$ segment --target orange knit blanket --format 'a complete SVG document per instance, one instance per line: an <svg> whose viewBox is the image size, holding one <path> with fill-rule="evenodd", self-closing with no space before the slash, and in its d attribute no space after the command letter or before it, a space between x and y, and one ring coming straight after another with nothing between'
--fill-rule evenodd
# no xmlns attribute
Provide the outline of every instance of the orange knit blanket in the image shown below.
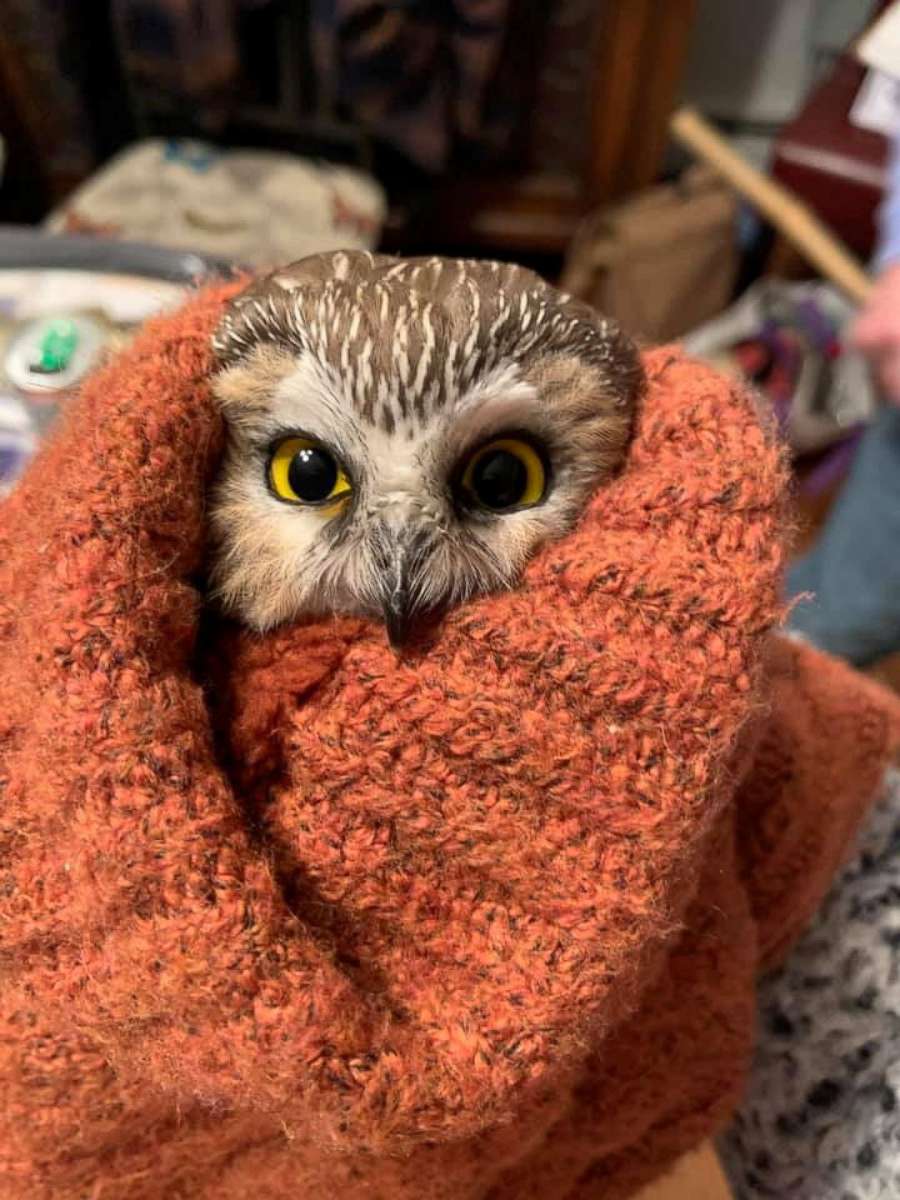
<svg viewBox="0 0 900 1200"><path fill-rule="evenodd" d="M150 325L133 346L94 377L0 515L0 1192L8 1200L275 1200L325 1196L349 1200L614 1200L627 1195L725 1120L740 1091L752 1035L755 972L790 943L820 898L900 736L900 717L888 696L839 665L770 634L777 617L784 465L745 396L716 374L665 349L648 355L649 390L625 473L600 493L576 531L533 561L521 589L462 606L420 657L397 660L380 631L354 619L308 624L256 639L219 623L201 607L205 494L222 436L208 393L209 340L226 288Z"/></svg>

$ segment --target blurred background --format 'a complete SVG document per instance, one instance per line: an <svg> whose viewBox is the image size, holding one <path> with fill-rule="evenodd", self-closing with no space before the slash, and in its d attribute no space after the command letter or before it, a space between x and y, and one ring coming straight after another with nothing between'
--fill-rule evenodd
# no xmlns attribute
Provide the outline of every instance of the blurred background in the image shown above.
<svg viewBox="0 0 900 1200"><path fill-rule="evenodd" d="M63 209L70 230L93 224L71 197L114 158L148 138L197 138L219 148L252 147L361 169L385 189L388 206L374 215L382 243L403 252L420 248L540 259L548 273L557 272L581 218L599 205L624 198L677 171L679 162L668 150L667 121L676 102L687 98L724 126L759 165L767 164L815 85L832 73L869 14L864 0L559 0L394 0L108 0L89 5L56 0L4 0L0 46L0 123L7 148L0 214L5 221L38 222ZM852 241L865 250L873 235L871 214ZM209 163L194 154L193 167L201 172Z"/></svg>
<svg viewBox="0 0 900 1200"><path fill-rule="evenodd" d="M893 134L900 126L900 35L883 0L423 0L3 0L0 29L0 492L9 490L67 395L97 358L151 312L177 302L185 288L238 267L263 267L339 246L514 259L610 313L648 343L673 339L755 384L767 397L792 448L798 483L798 558L826 529L869 432L890 400L881 354L847 336L882 268ZM724 143L711 149L673 131L672 116L688 105ZM900 645L900 601L888 635L863 654L837 649L880 672ZM722 166L721 145L739 155L752 184ZM834 242L816 254L817 221ZM860 37L881 30L874 52Z"/></svg>

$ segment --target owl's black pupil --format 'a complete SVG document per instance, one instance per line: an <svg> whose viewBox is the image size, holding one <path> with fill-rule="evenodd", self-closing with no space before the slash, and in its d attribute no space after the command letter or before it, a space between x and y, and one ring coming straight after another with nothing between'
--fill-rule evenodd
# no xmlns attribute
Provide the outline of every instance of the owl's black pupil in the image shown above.
<svg viewBox="0 0 900 1200"><path fill-rule="evenodd" d="M520 458L506 450L500 448L486 452L478 461L473 471L472 488L479 501L486 507L493 509L504 509L515 505L520 502L527 488L528 480L527 468Z"/></svg>
<svg viewBox="0 0 900 1200"><path fill-rule="evenodd" d="M338 479L338 470L336 462L328 452L318 448L306 448L298 451L292 458L288 472L288 481L295 495L302 500L312 502L326 500L331 494Z"/></svg>

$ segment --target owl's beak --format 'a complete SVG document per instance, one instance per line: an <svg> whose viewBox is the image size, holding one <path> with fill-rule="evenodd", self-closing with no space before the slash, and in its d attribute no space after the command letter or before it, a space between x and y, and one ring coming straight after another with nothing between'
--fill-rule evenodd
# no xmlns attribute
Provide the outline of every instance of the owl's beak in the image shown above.
<svg viewBox="0 0 900 1200"><path fill-rule="evenodd" d="M409 556L404 553L402 547L397 546L397 555L392 562L384 578L384 588L382 594L382 610L389 642L393 649L399 649L407 643L412 628L414 606L412 598L412 585Z"/></svg>
<svg viewBox="0 0 900 1200"><path fill-rule="evenodd" d="M407 643L412 625L412 612L408 602L402 599L392 599L391 603L385 602L383 610L385 623L389 642L392 648L400 649Z"/></svg>
<svg viewBox="0 0 900 1200"><path fill-rule="evenodd" d="M394 529L385 558L381 580L381 607L390 645L397 650L406 645L412 632L417 609L417 579L427 550L421 538L407 529Z"/></svg>

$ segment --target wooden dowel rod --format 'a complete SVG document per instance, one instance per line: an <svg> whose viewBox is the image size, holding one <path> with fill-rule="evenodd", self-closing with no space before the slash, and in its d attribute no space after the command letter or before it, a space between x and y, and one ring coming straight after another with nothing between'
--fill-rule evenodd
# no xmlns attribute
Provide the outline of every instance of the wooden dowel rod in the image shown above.
<svg viewBox="0 0 900 1200"><path fill-rule="evenodd" d="M729 186L744 197L824 276L862 305L867 300L872 286L871 280L858 260L806 205L782 185L761 172L744 159L712 125L691 107L682 107L674 113L670 125L673 136L694 155L715 170Z"/></svg>

